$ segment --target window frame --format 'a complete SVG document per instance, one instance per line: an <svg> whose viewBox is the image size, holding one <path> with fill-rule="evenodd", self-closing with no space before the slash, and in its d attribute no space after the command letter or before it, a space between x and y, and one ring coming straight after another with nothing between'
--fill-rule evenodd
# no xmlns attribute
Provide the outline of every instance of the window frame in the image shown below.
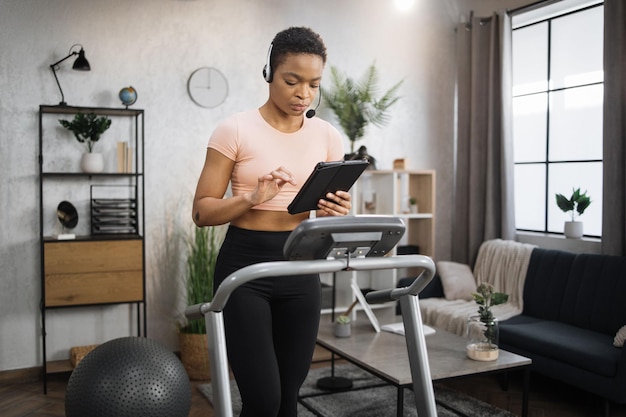
<svg viewBox="0 0 626 417"><path fill-rule="evenodd" d="M548 235L563 236L563 232L549 231L549 206L555 204L549 187L550 181L550 169L561 164L582 163L603 163L602 159L551 160L549 155L551 137L550 128L550 120L552 111L550 103L553 94L583 87L604 85L604 80L597 82L593 82L564 87L553 88L551 80L552 72L552 26L554 20L570 15L581 13L604 5L604 1L594 1L576 8L570 8L561 12L556 12L547 9L545 17L536 17L542 15L538 9L533 10L533 18L516 26L514 21L512 30L514 31L545 23L548 25L546 33L547 39L547 83L546 89L514 95L512 91L512 100L519 97L527 97L546 94L546 102L545 149L541 160L514 162L515 167L524 165L531 166L542 166L545 172L544 195L543 209L544 211L543 226L542 230L517 227L517 214L516 218L516 232L542 233ZM585 234L584 237L601 238L600 235Z"/></svg>

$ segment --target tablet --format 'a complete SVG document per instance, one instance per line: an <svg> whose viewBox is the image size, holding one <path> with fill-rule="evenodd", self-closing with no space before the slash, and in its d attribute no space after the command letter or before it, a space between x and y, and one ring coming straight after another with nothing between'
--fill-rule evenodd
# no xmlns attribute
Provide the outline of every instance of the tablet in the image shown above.
<svg viewBox="0 0 626 417"><path fill-rule="evenodd" d="M288 213L295 214L318 209L318 201L323 198L329 192L335 193L337 190L348 191L356 181L369 164L366 160L349 160L347 161L319 162L314 169L296 196L288 207Z"/></svg>

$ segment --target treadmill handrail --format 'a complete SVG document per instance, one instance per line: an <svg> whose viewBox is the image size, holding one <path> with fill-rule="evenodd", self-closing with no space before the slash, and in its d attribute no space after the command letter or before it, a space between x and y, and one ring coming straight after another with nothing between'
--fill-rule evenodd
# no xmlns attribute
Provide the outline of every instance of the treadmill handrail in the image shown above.
<svg viewBox="0 0 626 417"><path fill-rule="evenodd" d="M413 295L418 295L431 281L435 274L435 265L432 259L418 255L402 255L405 256L417 256L422 258L420 264L421 265L413 265L425 268L420 274L409 286L368 292L365 296L367 301L372 302L384 302L397 300L404 295L408 294Z"/></svg>
<svg viewBox="0 0 626 417"><path fill-rule="evenodd" d="M215 293L212 301L186 307L185 316L190 319L196 319L203 318L207 312L215 312L222 311L233 291L240 286L253 280L271 276L282 276L306 274L338 272L344 270L368 270L419 267L425 269L410 287L396 288L370 292L365 297L370 301L387 301L394 300L407 293L417 295L435 275L435 265L431 258L421 255L397 255L399 256L379 257L349 258L266 262L250 265L232 273L221 283Z"/></svg>

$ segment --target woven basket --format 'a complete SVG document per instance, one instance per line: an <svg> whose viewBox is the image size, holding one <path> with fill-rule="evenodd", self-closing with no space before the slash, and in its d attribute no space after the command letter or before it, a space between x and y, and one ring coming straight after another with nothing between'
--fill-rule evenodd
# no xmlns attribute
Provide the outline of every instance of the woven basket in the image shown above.
<svg viewBox="0 0 626 417"><path fill-rule="evenodd" d="M70 361L73 367L76 367L84 357L94 349L100 345L95 344L93 345L80 346L72 347L70 350Z"/></svg>
<svg viewBox="0 0 626 417"><path fill-rule="evenodd" d="M207 334L197 334L179 333L179 340L181 359L184 367L188 374L190 379L195 380L210 380L210 367Z"/></svg>

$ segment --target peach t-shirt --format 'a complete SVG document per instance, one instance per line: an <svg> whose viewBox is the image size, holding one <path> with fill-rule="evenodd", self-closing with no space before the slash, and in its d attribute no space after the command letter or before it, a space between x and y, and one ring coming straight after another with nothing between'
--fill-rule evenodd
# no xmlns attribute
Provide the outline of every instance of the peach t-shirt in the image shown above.
<svg viewBox="0 0 626 417"><path fill-rule="evenodd" d="M251 191L257 186L258 178L282 166L292 173L298 185L285 184L281 191L272 199L253 208L261 210L285 211L318 162L343 160L344 155L342 138L339 132L329 123L316 117L310 119L305 117L303 125L297 132L289 133L280 132L267 123L260 114L259 109L237 113L222 121L217 127L209 140L208 147L214 149L235 162L230 185L235 196Z"/></svg>

